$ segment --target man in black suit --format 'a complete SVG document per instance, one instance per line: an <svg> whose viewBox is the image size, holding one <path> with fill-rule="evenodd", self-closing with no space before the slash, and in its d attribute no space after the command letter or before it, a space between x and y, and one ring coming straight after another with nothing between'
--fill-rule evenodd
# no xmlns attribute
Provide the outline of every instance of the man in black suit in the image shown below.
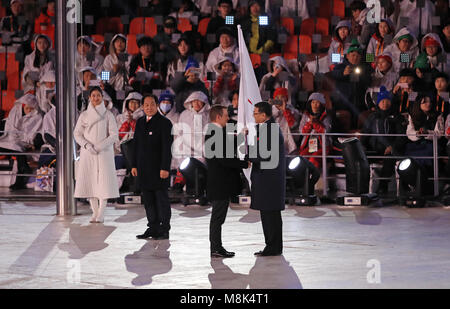
<svg viewBox="0 0 450 309"><path fill-rule="evenodd" d="M134 153L132 157L132 175L138 178L139 186L142 192L144 204L148 221L148 228L144 234L135 236L139 239L145 239L151 237L155 239L169 239L171 211L168 194L170 165L172 160L171 149L173 138L171 133L172 127L171 121L162 116L158 112L158 98L153 95L147 95L142 98L145 116L138 119L135 130L134 137Z"/></svg>
<svg viewBox="0 0 450 309"><path fill-rule="evenodd" d="M230 198L237 196L240 192L240 169L249 167L249 162L243 161L236 158L236 153L234 148L235 142L233 133L235 131L227 129L228 115L227 108L217 105L211 108L210 113L210 121L205 138L205 155L208 168L207 187L207 198L212 202L212 211L210 225L210 241L211 257L233 257L235 253L229 252L222 247L221 234L221 228L225 220L230 200Z"/></svg>
<svg viewBox="0 0 450 309"><path fill-rule="evenodd" d="M266 245L264 249L255 253L256 256L274 256L282 254L282 222L281 211L285 209L286 166L284 148L284 139L279 127L272 117L272 106L266 102L255 103L254 116L256 125L256 138L255 142L249 149L249 159L252 164L251 179L251 209L260 210L261 218Z"/></svg>

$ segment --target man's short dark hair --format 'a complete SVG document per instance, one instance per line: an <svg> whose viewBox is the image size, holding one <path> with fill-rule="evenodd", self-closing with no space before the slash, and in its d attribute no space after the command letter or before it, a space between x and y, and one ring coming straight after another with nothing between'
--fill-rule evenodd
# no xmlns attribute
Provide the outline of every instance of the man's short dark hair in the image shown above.
<svg viewBox="0 0 450 309"><path fill-rule="evenodd" d="M213 106L212 106L209 113L210 121L212 122L216 120L218 116L223 116L223 110L227 108L221 105L215 105Z"/></svg>
<svg viewBox="0 0 450 309"><path fill-rule="evenodd" d="M153 98L155 101L156 105L159 105L159 101L157 96L153 94L144 94L144 96L142 98L141 104L144 104L145 99L148 97Z"/></svg>
<svg viewBox="0 0 450 309"><path fill-rule="evenodd" d="M362 1L356 0L358 1L353 1L350 5L350 9L352 12L358 10L362 11L363 10L366 8L366 4Z"/></svg>
<svg viewBox="0 0 450 309"><path fill-rule="evenodd" d="M258 111L265 114L267 115L265 116L272 117L272 105L267 102L263 101L256 104L255 103L255 108L258 108Z"/></svg>

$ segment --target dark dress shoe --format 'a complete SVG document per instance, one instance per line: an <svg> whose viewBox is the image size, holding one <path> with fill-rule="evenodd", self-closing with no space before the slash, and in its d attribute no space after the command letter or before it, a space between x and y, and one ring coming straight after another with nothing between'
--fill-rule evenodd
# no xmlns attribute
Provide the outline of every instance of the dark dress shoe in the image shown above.
<svg viewBox="0 0 450 309"><path fill-rule="evenodd" d="M228 258L236 256L234 252L229 252L223 248L219 250L217 250L211 251L211 257L219 257Z"/></svg>
<svg viewBox="0 0 450 309"><path fill-rule="evenodd" d="M257 256L278 256L282 255L282 252L274 252L266 251L262 250L262 251L255 252L254 255Z"/></svg>
<svg viewBox="0 0 450 309"><path fill-rule="evenodd" d="M151 237L155 237L155 234L149 229L147 229L143 234L139 235L136 236L137 239L146 239Z"/></svg>
<svg viewBox="0 0 450 309"><path fill-rule="evenodd" d="M164 233L157 236L153 236L153 239L158 240L165 240L169 239L169 233L167 232L168 233Z"/></svg>

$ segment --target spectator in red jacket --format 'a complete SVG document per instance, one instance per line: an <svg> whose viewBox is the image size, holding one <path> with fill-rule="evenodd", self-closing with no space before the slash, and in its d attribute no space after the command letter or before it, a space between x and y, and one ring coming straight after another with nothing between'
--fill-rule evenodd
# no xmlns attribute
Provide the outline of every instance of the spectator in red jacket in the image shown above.
<svg viewBox="0 0 450 309"><path fill-rule="evenodd" d="M47 7L43 8L39 17L35 19L34 30L34 34L41 34L46 35L51 38L52 42L55 42L55 19L54 21L55 15L55 0L47 0Z"/></svg>
<svg viewBox="0 0 450 309"><path fill-rule="evenodd" d="M331 120L326 111L325 107L326 101L324 95L320 93L312 93L309 98L307 103L306 110L301 120L300 125L303 134L318 133L328 133L331 127ZM300 148L300 155L305 156L317 156L322 154L324 142L321 135L305 135L302 140ZM323 163L321 158L312 157L308 160L313 163L319 169ZM326 154L328 154L331 148L331 142L329 138L327 138L326 145Z"/></svg>

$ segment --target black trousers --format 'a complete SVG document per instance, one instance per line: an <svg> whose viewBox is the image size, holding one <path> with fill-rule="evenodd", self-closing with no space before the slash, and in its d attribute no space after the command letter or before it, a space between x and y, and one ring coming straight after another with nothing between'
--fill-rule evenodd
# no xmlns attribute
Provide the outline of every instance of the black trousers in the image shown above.
<svg viewBox="0 0 450 309"><path fill-rule="evenodd" d="M170 228L171 208L167 189L163 189L159 190L143 190L142 192L144 204L145 209L148 222L148 226L152 233L157 235L161 235L169 232Z"/></svg>
<svg viewBox="0 0 450 309"><path fill-rule="evenodd" d="M265 211L261 210L260 213L262 224L265 240L266 246L264 251L270 253L282 253L283 246L282 241L282 219L280 210L274 211Z"/></svg>
<svg viewBox="0 0 450 309"><path fill-rule="evenodd" d="M229 199L225 200L218 200L212 201L212 210L210 222L210 229L209 233L210 243L210 247L211 251L221 250L222 246L221 231L222 231L221 227L225 221L228 209L229 203Z"/></svg>

